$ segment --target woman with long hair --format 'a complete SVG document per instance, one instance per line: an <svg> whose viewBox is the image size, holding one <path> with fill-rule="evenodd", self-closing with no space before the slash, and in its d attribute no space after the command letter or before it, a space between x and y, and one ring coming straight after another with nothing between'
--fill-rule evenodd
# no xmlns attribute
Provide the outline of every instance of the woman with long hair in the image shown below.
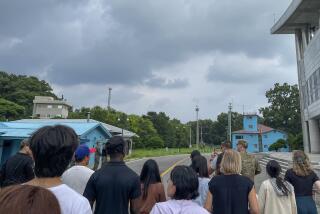
<svg viewBox="0 0 320 214"><path fill-rule="evenodd" d="M216 214L235 214L233 213L242 214L258 214L259 210L254 183L247 177L240 175L241 169L241 157L239 152L229 149L224 152L221 164L221 169L222 175L214 176L209 183L209 190L205 204L205 208L210 212Z"/></svg>
<svg viewBox="0 0 320 214"><path fill-rule="evenodd" d="M198 189L199 195L194 201L202 207L204 206L206 199L208 191L208 184L210 180L209 177L207 162L207 159L201 155L196 157L192 160L192 162L191 166L196 173L197 173L199 182L199 186Z"/></svg>
<svg viewBox="0 0 320 214"><path fill-rule="evenodd" d="M310 162L308 156L302 151L298 150L298 151L293 152L293 168L288 170L285 175L285 179L293 185L295 194L298 214L316 214L317 212L316 206L314 201L312 197L313 193L313 186L315 185L317 190L320 190L320 182L318 177L314 171L311 168Z"/></svg>
<svg viewBox="0 0 320 214"><path fill-rule="evenodd" d="M156 203L165 201L166 199L163 184L162 184L158 165L155 160L149 159L144 164L141 173L140 177L141 189L142 194L141 197L141 205L140 212L141 214L145 214L150 213L150 212L152 208Z"/></svg>
<svg viewBox="0 0 320 214"><path fill-rule="evenodd" d="M296 214L297 212L295 197L294 193L294 189L292 185L286 181L285 181L280 177L281 167L277 161L272 160L267 163L266 167L266 171L270 178L266 180L262 183L260 187L258 200L259 202L260 214L266 214L273 213L276 209L278 214Z"/></svg>
<svg viewBox="0 0 320 214"><path fill-rule="evenodd" d="M0 190L0 213L7 214L44 214L42 213L51 214L61 214L61 210L57 199L53 193L50 190L40 187L28 185L15 185L4 188Z"/></svg>

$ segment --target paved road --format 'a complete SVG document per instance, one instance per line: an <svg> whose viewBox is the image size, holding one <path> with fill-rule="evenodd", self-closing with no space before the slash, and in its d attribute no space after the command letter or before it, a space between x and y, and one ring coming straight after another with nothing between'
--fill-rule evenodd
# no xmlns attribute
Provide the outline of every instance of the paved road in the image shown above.
<svg viewBox="0 0 320 214"><path fill-rule="evenodd" d="M190 165L191 163L189 156L190 155L178 155L176 156L170 156L151 158L154 159L158 163L161 175L162 175L162 181L166 191L167 187L167 182L169 178L170 174L170 172L175 165ZM140 174L142 168L144 163L149 158L144 158L144 159L132 161L127 163L128 166L132 169L138 174ZM261 174L255 177L255 185L258 191L263 180L267 179L266 173L264 167ZM209 155L206 155L207 158L209 158Z"/></svg>

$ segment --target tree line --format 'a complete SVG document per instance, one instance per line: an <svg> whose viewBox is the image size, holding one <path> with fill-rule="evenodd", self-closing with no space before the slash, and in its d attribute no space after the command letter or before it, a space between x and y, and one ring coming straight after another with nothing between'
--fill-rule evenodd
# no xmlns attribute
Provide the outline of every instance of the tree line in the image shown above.
<svg viewBox="0 0 320 214"><path fill-rule="evenodd" d="M87 118L87 113L91 112L91 118L102 122L135 132L139 137L134 138L136 148L188 147L190 143L195 145L196 141L196 121L191 121L184 123L175 118L171 118L164 112L149 112L144 115L127 114L113 109L107 109L97 106L91 108L85 107L79 109L75 109L69 113L69 119L82 119ZM302 147L302 140L301 121L299 103L299 91L297 85L281 84L277 83L265 93L269 105L258 110L263 117L259 117L259 122L273 128L287 132L289 136L288 143L292 149L298 149ZM22 118L30 118L32 113L33 100L35 96L51 96L57 99L50 85L45 81L32 76L18 75L10 74L0 71L0 121L21 119ZM218 145L227 138L228 113L220 113L215 120L209 119L199 120L200 132L200 142L212 145ZM232 129L233 131L242 129L242 114L236 112L232 112Z"/></svg>

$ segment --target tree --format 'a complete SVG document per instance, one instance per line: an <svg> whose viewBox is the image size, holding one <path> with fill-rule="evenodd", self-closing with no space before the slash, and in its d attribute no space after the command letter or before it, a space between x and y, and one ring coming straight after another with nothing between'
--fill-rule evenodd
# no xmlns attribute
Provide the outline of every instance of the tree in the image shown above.
<svg viewBox="0 0 320 214"><path fill-rule="evenodd" d="M269 151L277 151L282 148L287 148L287 144L286 140L282 139L277 140L275 143L274 143L269 146Z"/></svg>
<svg viewBox="0 0 320 214"><path fill-rule="evenodd" d="M0 98L0 120L4 120L3 121L7 119L10 120L15 119L19 119L23 117L25 109L24 107L17 104L13 102L6 100L2 98Z"/></svg>
<svg viewBox="0 0 320 214"><path fill-rule="evenodd" d="M282 85L276 83L273 88L266 92L266 96L270 105L259 110L263 115L265 124L274 128L282 130L295 135L301 133L301 119L299 99L299 90L297 85L290 85L286 83Z"/></svg>

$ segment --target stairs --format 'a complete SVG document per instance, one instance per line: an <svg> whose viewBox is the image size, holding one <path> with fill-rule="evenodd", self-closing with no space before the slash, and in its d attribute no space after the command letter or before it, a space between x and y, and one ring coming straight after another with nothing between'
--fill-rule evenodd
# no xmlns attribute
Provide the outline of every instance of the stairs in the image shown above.
<svg viewBox="0 0 320 214"><path fill-rule="evenodd" d="M292 163L290 163L287 161L280 159L276 158L272 158L268 156L266 156L261 159L260 160L259 162L261 167L265 168L267 164L270 160L275 160L280 164L281 168L281 173L280 173L283 178L287 170L291 168L292 167Z"/></svg>

